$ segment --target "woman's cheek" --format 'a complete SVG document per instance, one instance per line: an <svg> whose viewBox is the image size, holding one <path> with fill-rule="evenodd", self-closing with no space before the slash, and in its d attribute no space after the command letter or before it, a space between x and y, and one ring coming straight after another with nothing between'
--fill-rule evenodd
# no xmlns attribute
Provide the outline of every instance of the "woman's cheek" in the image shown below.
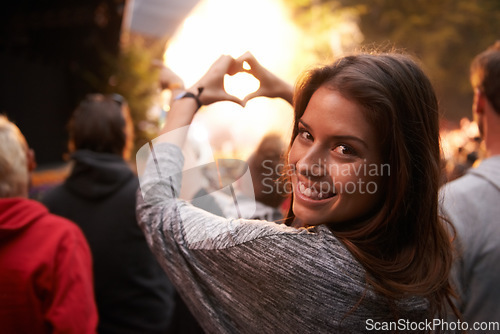
<svg viewBox="0 0 500 334"><path fill-rule="evenodd" d="M288 158L289 163L293 165L296 164L299 159L297 158L300 156L300 152L301 150L300 146L297 142L297 140L294 140L293 144L292 142L292 146L289 153Z"/></svg>

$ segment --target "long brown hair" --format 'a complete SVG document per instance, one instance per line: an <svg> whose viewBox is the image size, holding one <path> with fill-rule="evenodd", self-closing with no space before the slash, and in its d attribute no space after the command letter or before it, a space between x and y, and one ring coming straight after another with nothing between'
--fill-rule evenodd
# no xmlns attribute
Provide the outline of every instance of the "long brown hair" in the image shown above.
<svg viewBox="0 0 500 334"><path fill-rule="evenodd" d="M447 303L453 308L450 298L453 294L449 280L449 274L452 262L452 249L450 236L438 213L438 192L440 184L440 160L438 103L430 81L412 58L402 54L360 54L343 57L332 64L307 72L296 86L294 105L294 124L290 147L298 134L298 122L302 116L312 95L319 87L324 86L339 92L342 96L362 106L368 120L375 128L381 141L384 162L390 165L390 176L386 177L383 187L384 199L376 213L362 224L342 225L328 225L334 234L367 270L367 280L377 292L394 300L407 295L418 295L429 299L432 314L444 315ZM295 219L291 208L287 217L288 221Z"/></svg>

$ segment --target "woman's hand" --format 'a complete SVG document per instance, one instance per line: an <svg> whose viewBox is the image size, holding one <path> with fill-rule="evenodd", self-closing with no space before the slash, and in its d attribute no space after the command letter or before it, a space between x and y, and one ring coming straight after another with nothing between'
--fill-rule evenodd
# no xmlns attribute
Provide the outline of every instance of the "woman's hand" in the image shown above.
<svg viewBox="0 0 500 334"><path fill-rule="evenodd" d="M281 98L292 104L293 102L293 87L289 84L275 75L260 64L250 52L246 52L236 60L229 56L225 55L221 56L210 68L204 76L192 87L187 90L196 95L198 94L198 88L203 87L203 91L199 97L203 105L207 105L219 101L231 101L239 104L243 107L250 99L261 96L272 98ZM250 74L260 81L260 86L258 90L248 95L242 100L234 96L227 93L224 88L224 77L226 74L233 75L239 72L245 72ZM243 67L244 61L250 65L250 70Z"/></svg>
<svg viewBox="0 0 500 334"><path fill-rule="evenodd" d="M246 102L234 96L227 93L224 88L224 76L227 74L232 75L243 71L235 60L230 56L224 55L217 59L203 77L192 87L187 90L196 95L198 94L198 88L203 88L203 90L199 97L199 98L203 105L207 105L215 102L224 101L231 101L244 106Z"/></svg>
<svg viewBox="0 0 500 334"><path fill-rule="evenodd" d="M160 69L159 79L161 90L171 90L170 105L173 103L174 98L180 94L181 92L185 91L184 83L181 77L180 77L168 67L163 64L159 65Z"/></svg>
<svg viewBox="0 0 500 334"><path fill-rule="evenodd" d="M260 86L258 90L248 95L242 100L245 105L250 99L261 96L272 98L281 98L293 105L293 87L283 80L275 75L260 64L250 52L247 52L235 60L237 66L241 67L241 71L249 73L259 80ZM250 69L243 69L243 63L246 62L250 65Z"/></svg>
<svg viewBox="0 0 500 334"><path fill-rule="evenodd" d="M238 64L231 56L224 55L218 58L205 74L197 83L187 90L199 99L203 105L207 105L221 101L231 101L244 106L244 102L240 99L227 93L224 89L224 77L227 73L231 75L243 71ZM168 113L166 122L164 127L161 131L162 136L156 139L160 142L170 142L182 148L186 139L188 126L190 125L198 108L198 100L191 98L182 98L174 100Z"/></svg>
<svg viewBox="0 0 500 334"><path fill-rule="evenodd" d="M282 98L292 104L293 92L293 87L269 71L260 64L251 53L247 52L236 60L230 56L224 55L218 58L198 82L186 91L195 95L201 102L201 104L206 105L221 101L231 101L245 107L246 102L255 97L262 96L272 98ZM183 132L177 132L181 135L164 137L163 141L167 141L182 147L185 140L187 127L191 123L198 108L198 104L196 100L192 98L183 98L173 102L167 117L167 121L161 133L166 134L178 129L183 128ZM224 75L233 75L239 72L246 72L252 75L260 81L260 86L257 91L248 95L242 100L234 96L227 93L224 88ZM244 62L247 62L251 68L246 70L243 66Z"/></svg>
<svg viewBox="0 0 500 334"><path fill-rule="evenodd" d="M164 65L160 67L159 79L161 88L164 90L164 89L173 90L183 90L184 88L184 84L182 79L174 72L168 67Z"/></svg>

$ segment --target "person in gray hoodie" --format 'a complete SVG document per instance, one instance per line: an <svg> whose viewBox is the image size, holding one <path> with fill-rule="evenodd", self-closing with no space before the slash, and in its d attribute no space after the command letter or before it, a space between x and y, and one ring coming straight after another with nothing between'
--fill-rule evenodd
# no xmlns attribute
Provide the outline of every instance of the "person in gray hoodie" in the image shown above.
<svg viewBox="0 0 500 334"><path fill-rule="evenodd" d="M166 333L170 326L174 309L175 290L152 254L136 221L135 209L136 201L135 197L139 180L126 161L130 155L133 136L132 124L127 105L119 95L105 96L97 93L87 96L76 109L69 123L69 146L74 165L68 178L60 185L45 194L42 200L51 212L70 219L77 223L83 231L89 243L94 261L95 292L99 315L98 333Z"/></svg>
<svg viewBox="0 0 500 334"><path fill-rule="evenodd" d="M442 190L442 210L454 225L457 235L458 257L455 263L453 274L459 295L458 305L465 321L471 326L470 332L484 332L484 328L471 328L475 322L490 322L497 327L485 330L500 330L500 287L498 283L500 276L500 269L498 265L500 261L500 220L500 140L500 40L492 46L476 56L471 65L471 83L474 91L473 114L486 148L486 159L482 160L478 167L469 169L465 175L445 185Z"/></svg>

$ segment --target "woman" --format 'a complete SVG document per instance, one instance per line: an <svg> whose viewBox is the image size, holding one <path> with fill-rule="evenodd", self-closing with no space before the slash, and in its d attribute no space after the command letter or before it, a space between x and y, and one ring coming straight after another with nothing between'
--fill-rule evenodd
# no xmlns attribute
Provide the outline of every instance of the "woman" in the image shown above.
<svg viewBox="0 0 500 334"><path fill-rule="evenodd" d="M443 317L452 293L448 279L451 260L450 240L438 215L439 160L438 109L435 94L427 77L409 57L397 54L361 54L341 58L331 65L313 70L303 77L296 88L294 126L288 155L287 174L291 180L292 206L288 215L288 226L265 221L227 220L210 215L174 198L179 191L182 166L181 148L186 130L199 106L222 100L230 100L244 105L249 99L257 96L278 97L291 101L291 89L265 69L248 53L236 60L223 55L189 91L172 105L164 132L150 147L153 153L141 178L141 190L145 200L137 205L140 222L156 255L206 331L216 333L298 332L360 332L383 329L405 332L429 330L421 326L436 316ZM243 71L244 60L252 67L248 71L261 81L259 90L241 101L227 94L223 88L223 75Z"/></svg>

